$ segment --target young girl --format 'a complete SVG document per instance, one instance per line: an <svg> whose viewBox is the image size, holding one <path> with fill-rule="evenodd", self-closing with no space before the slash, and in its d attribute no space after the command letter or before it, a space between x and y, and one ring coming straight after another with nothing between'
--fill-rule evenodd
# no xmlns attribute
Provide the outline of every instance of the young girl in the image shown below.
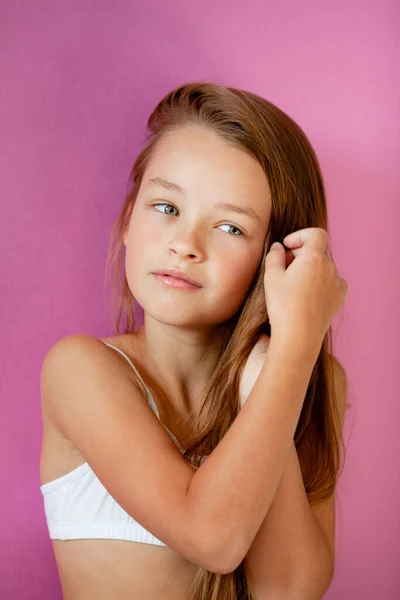
<svg viewBox="0 0 400 600"><path fill-rule="evenodd" d="M334 493L340 466L343 418L345 372L332 353L331 324L347 296L347 282L339 277L328 248L326 197L317 159L302 129L276 106L253 93L208 82L190 82L175 89L159 102L147 121L150 134L132 169L132 186L113 229L107 269L117 283L123 270L113 337L99 338L78 333L59 340L46 355L41 374L43 437L40 469L45 512L65 600L246 600L320 598L332 579L334 554L333 537ZM144 310L143 327L135 327L134 298ZM126 326L120 334L121 311L126 312Z"/></svg>

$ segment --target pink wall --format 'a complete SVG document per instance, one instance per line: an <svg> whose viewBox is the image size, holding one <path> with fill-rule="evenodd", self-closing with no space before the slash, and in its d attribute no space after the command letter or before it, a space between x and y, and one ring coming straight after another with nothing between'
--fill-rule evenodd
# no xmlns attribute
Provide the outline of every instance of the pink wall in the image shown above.
<svg viewBox="0 0 400 600"><path fill-rule="evenodd" d="M399 205L399 3L394 0L350 0L346 2L255 1L141 2L72 0L68 2L3 0L0 4L0 220L1 398L0 473L2 482L0 532L0 600L61 599L56 566L47 532L39 486L39 461L42 430L40 407L39 372L45 353L62 336L78 332L104 336L112 334L103 282L107 235L121 205L130 168L144 137L145 119L160 97L183 81L205 78L252 90L279 105L305 129L320 158L327 189L334 257L349 286L346 304L336 324L337 352L349 375L349 401L352 405L344 432L349 445L346 468L338 488L336 574L327 598L331 600L393 600L400 597L399 355L400 289L398 247Z"/></svg>

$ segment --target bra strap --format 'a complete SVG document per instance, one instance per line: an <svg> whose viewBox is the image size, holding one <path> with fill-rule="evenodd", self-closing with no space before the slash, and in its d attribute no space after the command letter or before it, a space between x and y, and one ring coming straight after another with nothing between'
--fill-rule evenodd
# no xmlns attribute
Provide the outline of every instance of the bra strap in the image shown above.
<svg viewBox="0 0 400 600"><path fill-rule="evenodd" d="M159 411L150 391L144 382L137 369L127 355L121 350L115 346L107 342L103 342L108 346L113 348L118 351L121 355L125 357L128 362L134 370L143 384L146 390L148 396L148 400L149 404L153 410L156 414L158 419L162 425L173 439L183 454L186 451L184 450L175 436L162 422L160 418Z"/></svg>
<svg viewBox="0 0 400 600"><path fill-rule="evenodd" d="M112 348L118 351L121 355L125 357L125 358L131 366L143 384L146 390L148 396L148 400L151 407L156 414L159 420L160 418L157 406L154 400L150 391L137 369L132 362L128 356L121 350L115 346L106 342L102 342Z"/></svg>

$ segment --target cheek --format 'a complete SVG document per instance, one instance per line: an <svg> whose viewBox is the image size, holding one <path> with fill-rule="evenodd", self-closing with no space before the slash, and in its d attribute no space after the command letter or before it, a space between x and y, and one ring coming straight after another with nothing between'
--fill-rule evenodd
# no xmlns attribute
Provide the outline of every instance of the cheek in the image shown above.
<svg viewBox="0 0 400 600"><path fill-rule="evenodd" d="M140 227L131 225L128 244L125 257L125 271L127 280L130 288L133 294L138 293L143 283L150 279L149 273L164 266L161 262L164 255L158 251L160 241L160 237L153 228L146 227L142 219Z"/></svg>
<svg viewBox="0 0 400 600"><path fill-rule="evenodd" d="M128 244L125 257L125 271L128 282L132 292L141 276L144 271L150 271L152 267L156 268L153 264L149 264L147 257L147 251L148 245L142 232L135 232L130 233Z"/></svg>
<svg viewBox="0 0 400 600"><path fill-rule="evenodd" d="M235 253L231 253L225 257L218 265L218 270L217 279L220 283L219 290L224 297L233 297L236 301L239 297L244 298L250 284L255 276L258 264L254 262L254 257L247 253L243 254Z"/></svg>
<svg viewBox="0 0 400 600"><path fill-rule="evenodd" d="M157 246L157 240L159 243L160 237L154 227L147 226L146 220L142 218L140 225L132 221L129 233L129 240L127 252L128 252L130 259L137 261L143 260L147 257L155 256L154 250Z"/></svg>

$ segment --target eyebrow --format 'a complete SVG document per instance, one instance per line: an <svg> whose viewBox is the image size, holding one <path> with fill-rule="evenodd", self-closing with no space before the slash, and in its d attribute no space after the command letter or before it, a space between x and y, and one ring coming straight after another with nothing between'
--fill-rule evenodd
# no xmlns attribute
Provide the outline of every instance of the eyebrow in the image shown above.
<svg viewBox="0 0 400 600"><path fill-rule="evenodd" d="M250 207L242 207L228 203L216 203L215 206L220 208L224 208L240 214L244 214L257 221L261 220L258 214ZM148 181L148 185L160 186L168 190L177 192L183 194L186 192L182 187L177 184L162 178L156 177L157 178L152 178Z"/></svg>

